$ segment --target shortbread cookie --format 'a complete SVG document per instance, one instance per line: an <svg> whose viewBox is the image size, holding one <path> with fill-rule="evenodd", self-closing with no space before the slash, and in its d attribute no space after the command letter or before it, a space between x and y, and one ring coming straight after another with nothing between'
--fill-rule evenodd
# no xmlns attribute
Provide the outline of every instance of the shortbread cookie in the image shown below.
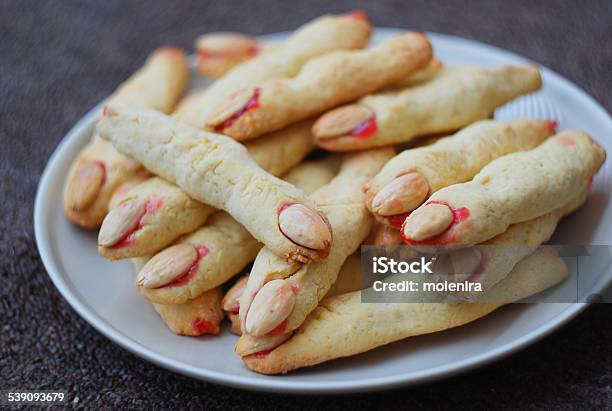
<svg viewBox="0 0 612 411"><path fill-rule="evenodd" d="M535 251L552 236L561 218L573 212L584 204L588 195L589 187L585 184L574 199L564 206L552 212L539 217L535 219L512 225L503 233L483 243L476 246L455 251L449 254L454 270L455 280L459 282L465 281L479 282L483 290L488 290L503 280L518 262ZM478 295L471 292L457 292L452 294L461 300L473 301L478 299Z"/></svg>
<svg viewBox="0 0 612 411"><path fill-rule="evenodd" d="M71 221L86 228L98 228L108 210L108 204L112 195L121 184L146 172L137 162L120 154L107 142L94 136L91 142L81 151L70 168L64 191L64 209L66 217ZM181 50L168 46L154 52L143 67L118 88L109 99L111 103L131 106L152 108L166 112L170 111L187 85L189 74L186 56Z"/></svg>
<svg viewBox="0 0 612 411"><path fill-rule="evenodd" d="M185 104L174 114L181 120L197 128L203 128L207 118L220 102L238 90L256 85L271 79L294 77L306 62L313 58L335 50L351 50L363 48L368 42L371 31L371 26L365 13L356 12L337 16L326 15L313 20L296 31L277 49L259 55L240 65L216 81L203 93L192 99L189 104Z"/></svg>
<svg viewBox="0 0 612 411"><path fill-rule="evenodd" d="M220 324L224 316L224 312L221 307L222 293L221 289L218 287L207 291L199 296L182 304L173 304L169 305L157 304L152 304L168 327L175 333L179 335L194 336L199 336L205 334L211 334L215 335L219 334L220 328Z"/></svg>
<svg viewBox="0 0 612 411"><path fill-rule="evenodd" d="M510 225L530 220L551 212L571 202L599 169L605 160L605 151L585 133L577 130L566 130L552 137L533 150L509 154L495 160L487 165L469 182L448 186L436 192L407 218L402 227L402 234L406 243L425 250L458 248L484 242L506 231Z"/></svg>
<svg viewBox="0 0 612 411"><path fill-rule="evenodd" d="M549 249L536 253L517 264L508 277L490 290L489 296L494 303L486 304L422 302L415 292L415 303L380 303L362 304L360 291L331 297L322 302L290 340L270 351L252 350L255 354L242 358L251 370L266 374L278 374L324 362L332 359L354 355L409 337L436 332L463 325L486 315L503 305L538 293L562 281L567 275L567 268L564 263L554 252Z"/></svg>
<svg viewBox="0 0 612 411"><path fill-rule="evenodd" d="M471 180L484 166L499 157L514 152L532 149L554 133L555 122L528 120L516 120L505 122L483 120L470 125L452 136L440 139L434 144L414 149L405 150L389 161L377 176L364 187L368 209L383 223L399 229L408 214L419 206L433 193L446 186Z"/></svg>
<svg viewBox="0 0 612 411"><path fill-rule="evenodd" d="M210 218L207 224L182 239L176 244L155 255L139 272L137 279L137 288L142 295L152 302L166 304L180 304L196 297L208 290L220 285L244 269L246 265L253 261L262 246L244 227L225 212L219 212ZM337 167L329 159L302 163L288 173L287 178L308 184L299 188L315 189L327 183L335 176Z"/></svg>
<svg viewBox="0 0 612 411"><path fill-rule="evenodd" d="M148 110L139 110L106 107L104 116L98 125L98 131L101 136L112 141L118 150L137 159L151 171L163 178L176 184L193 198L229 213L257 239L279 255L289 260L303 262L325 258L332 243L332 232L326 217L306 197L302 191L266 172L258 166L242 145L225 136L197 130L173 118Z"/></svg>
<svg viewBox="0 0 612 411"><path fill-rule="evenodd" d="M423 34L415 33L408 33L393 38L369 49L356 51L337 51L314 59L307 63L296 77L288 79L275 79L242 89L220 102L213 112L207 117L206 126L241 141L248 140L317 114L341 104L363 96L406 77L424 67L432 58L431 44Z"/></svg>
<svg viewBox="0 0 612 411"><path fill-rule="evenodd" d="M179 236L192 232L203 224L208 217L216 210L212 207L192 199L175 185L160 178L156 177L124 194L111 208L104 220L99 234L98 245L99 254L110 259L117 259L155 254L175 241ZM309 126L311 122L303 122L270 134L247 145L247 149L252 158L263 168L272 174L277 175L286 171L300 162L313 147ZM313 162L311 172L318 170L325 175L333 164L322 168ZM315 184L320 180L308 174L307 180ZM296 176L312 173L296 172ZM120 196L116 193L113 198Z"/></svg>
<svg viewBox="0 0 612 411"><path fill-rule="evenodd" d="M331 288L345 259L356 250L369 233L372 220L363 203L362 185L371 178L393 154L393 150L389 148L361 153L346 157L341 167L339 174L328 184L312 194L311 198L328 216L336 237L329 256L325 260L307 265L289 264L265 248L258 254L250 274L246 289L240 300L240 316L243 331L257 337L289 333L298 327Z"/></svg>
<svg viewBox="0 0 612 411"><path fill-rule="evenodd" d="M198 57L197 68L201 75L213 78L220 77L236 66L256 56L263 48L263 44L259 44L255 39L243 34L230 32L215 32L213 33L208 33L197 38L195 46Z"/></svg>
<svg viewBox="0 0 612 411"><path fill-rule="evenodd" d="M313 129L317 145L330 151L343 151L356 150L406 142L418 136L455 130L474 122L489 117L497 107L521 95L537 90L541 87L541 77L537 68L506 66L495 69L487 69L467 66L445 68L426 83L394 92L385 92L364 97L356 103L335 109L327 113L317 120Z"/></svg>
<svg viewBox="0 0 612 411"><path fill-rule="evenodd" d="M326 298L331 296L359 290L362 288L361 279L361 257L358 251L347 258L339 271L337 279L326 295ZM222 302L222 307L231 323L231 332L237 335L241 335L241 328L239 314L239 300L245 289L248 281L248 276L243 276L231 287L225 295Z"/></svg>

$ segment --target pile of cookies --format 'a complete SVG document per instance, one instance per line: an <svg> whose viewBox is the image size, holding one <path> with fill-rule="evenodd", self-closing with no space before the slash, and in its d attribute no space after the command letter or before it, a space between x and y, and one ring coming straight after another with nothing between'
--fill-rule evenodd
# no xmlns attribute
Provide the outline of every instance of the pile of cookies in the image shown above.
<svg viewBox="0 0 612 411"><path fill-rule="evenodd" d="M436 58L425 34L408 32L367 48L372 27L364 12L320 17L302 26L280 44L262 44L246 36L230 33L207 34L196 41L199 72L217 79L208 87L183 97L190 75L186 53L172 46L159 49L108 100L89 144L82 150L69 171L64 196L66 218L83 227L98 230L98 253L111 260L132 258L137 271L136 286L174 333L191 336L219 333L222 320L228 316L234 333L241 334L235 349L250 369L264 373L280 373L368 350L410 336L443 330L470 322L507 303L532 295L562 281L568 270L553 249L537 247L549 239L560 219L585 203L592 179L605 160L603 148L578 129L556 132L553 120L491 121L493 110L518 96L539 90L542 81L537 67L508 66L490 69L471 66L446 67ZM462 258L463 272L486 277L484 286L496 303L473 303L471 295L450 296L436 304L361 304L359 247L364 243L390 246L405 244L420 252L477 250ZM523 245L513 254L484 253L471 245Z"/></svg>

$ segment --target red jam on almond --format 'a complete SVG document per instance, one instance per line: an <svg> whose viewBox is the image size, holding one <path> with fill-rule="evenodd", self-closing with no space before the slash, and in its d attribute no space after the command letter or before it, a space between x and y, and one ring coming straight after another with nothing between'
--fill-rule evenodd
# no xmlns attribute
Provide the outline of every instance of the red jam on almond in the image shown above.
<svg viewBox="0 0 612 411"><path fill-rule="evenodd" d="M357 138L361 139L365 139L370 137L374 135L378 130L376 118L377 117L373 116L368 119L355 128L351 133L351 135Z"/></svg>
<svg viewBox="0 0 612 411"><path fill-rule="evenodd" d="M182 273L170 282L159 288L164 288L184 285L190 281L195 275L198 269L199 262L206 256L209 252L208 248L202 245L195 246L197 253L197 257L195 261Z"/></svg>
<svg viewBox="0 0 612 411"><path fill-rule="evenodd" d="M145 206L145 211L141 217L137 225L134 229L130 231L118 242L111 247L112 248L116 249L130 246L134 244L137 231L144 227L144 226L154 213L161 208L163 202L163 198L153 198L146 201Z"/></svg>
<svg viewBox="0 0 612 411"><path fill-rule="evenodd" d="M102 170L102 179L100 185L101 186L103 186L105 184L106 178L106 166L104 162L100 161L95 161L94 164Z"/></svg>
<svg viewBox="0 0 612 411"><path fill-rule="evenodd" d="M284 320L284 321L272 330L267 333L266 335L271 336L281 335L285 333L286 332L287 320Z"/></svg>
<svg viewBox="0 0 612 411"><path fill-rule="evenodd" d="M249 111L259 107L259 99L261 90L258 86L254 90L253 95L244 105L244 106L233 114L226 120L217 126L215 127L215 131L222 131L227 128L234 124L242 115Z"/></svg>
<svg viewBox="0 0 612 411"><path fill-rule="evenodd" d="M353 11L345 14L346 17L352 18L358 20L368 21L369 20L369 16L368 15L365 11L361 10L355 10Z"/></svg>
<svg viewBox="0 0 612 411"><path fill-rule="evenodd" d="M405 212L407 213L403 213L385 217L391 226L395 228L401 228L405 220L411 213L412 212Z"/></svg>
<svg viewBox="0 0 612 411"><path fill-rule="evenodd" d="M460 223L468 218L470 214L468 209L463 207L452 207L446 202L434 200L430 200L424 204L438 204L447 206L451 210L453 217L452 223L441 233L433 237L420 241L415 241L405 237L403 227L400 233L403 240L406 244L440 245L454 242L455 239L447 235L448 231L455 225Z"/></svg>

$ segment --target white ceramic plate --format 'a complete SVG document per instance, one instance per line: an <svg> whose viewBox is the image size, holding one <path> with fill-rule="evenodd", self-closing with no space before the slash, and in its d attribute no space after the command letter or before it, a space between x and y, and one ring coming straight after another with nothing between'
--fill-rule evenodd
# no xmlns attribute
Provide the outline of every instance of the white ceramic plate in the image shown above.
<svg viewBox="0 0 612 411"><path fill-rule="evenodd" d="M76 311L96 329L124 348L149 361L174 371L207 381L253 390L301 393L332 393L365 391L418 383L462 372L519 350L557 328L585 308L585 304L556 303L519 304L503 308L489 316L466 326L440 333L408 339L353 357L334 361L284 376L263 376L248 371L233 351L236 338L226 330L218 337L187 338L175 336L168 330L150 305L135 290L131 264L127 261L112 263L97 255L95 233L82 230L67 222L62 213L62 186L71 162L90 137L96 113L94 108L74 126L51 157L40 182L35 205L35 231L40 254L49 274L57 288ZM555 117L562 128L579 127L595 137L612 154L612 120L606 110L578 87L550 70L543 68L544 86L542 91L503 108L496 113L496 117L505 118L521 115ZM597 177L588 204L561 224L555 240L580 244L612 244L612 208L610 198L611 167L609 160ZM436 54L448 65L469 64L488 66L527 62L524 58L484 44L444 35L430 34ZM377 29L374 41L379 41L400 31L391 29ZM270 40L283 39L285 33L266 37ZM612 268L608 266L605 281L612 275Z"/></svg>

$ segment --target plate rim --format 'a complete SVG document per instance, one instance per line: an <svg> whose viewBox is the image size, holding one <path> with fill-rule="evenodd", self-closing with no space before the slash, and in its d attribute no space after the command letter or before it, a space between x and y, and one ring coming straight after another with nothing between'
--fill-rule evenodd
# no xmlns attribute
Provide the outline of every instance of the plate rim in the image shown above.
<svg viewBox="0 0 612 411"><path fill-rule="evenodd" d="M114 343L140 358L171 371L194 378L219 384L247 390L268 392L302 394L330 394L368 392L419 384L460 374L506 357L540 340L565 324L588 307L589 303L573 303L550 319L546 323L521 337L472 357L431 368L382 377L366 378L356 381L317 382L283 380L283 376L236 376L217 371L199 368L183 362L166 357L142 345L117 329L109 322L102 318L81 297L77 290L72 290L70 284L63 278L50 245L48 234L45 201L50 195L50 182L53 178L53 172L62 156L72 146L80 143L76 137L82 130L90 125L104 103L103 100L77 121L56 147L46 164L38 184L33 211L35 241L43 264L54 285L71 307L96 330ZM534 62L529 59L509 51L478 41L450 35L426 32L433 40L450 41L469 47L475 47L519 61ZM537 64L545 74L576 92L579 97L587 101L603 115L607 117L612 130L612 119L606 109L581 87L552 70ZM402 29L385 27L376 27L373 32L377 35L385 36L402 31ZM286 35L286 31L260 36L271 38Z"/></svg>

